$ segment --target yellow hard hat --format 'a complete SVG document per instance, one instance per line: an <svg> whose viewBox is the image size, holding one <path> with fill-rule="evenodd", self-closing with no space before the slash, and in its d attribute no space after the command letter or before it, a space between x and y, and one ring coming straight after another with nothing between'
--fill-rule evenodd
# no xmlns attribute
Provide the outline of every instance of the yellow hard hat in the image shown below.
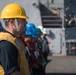
<svg viewBox="0 0 76 75"><path fill-rule="evenodd" d="M17 4L7 4L9 5L5 6L1 13L1 18L21 18L25 19L28 18L23 7L21 5Z"/></svg>

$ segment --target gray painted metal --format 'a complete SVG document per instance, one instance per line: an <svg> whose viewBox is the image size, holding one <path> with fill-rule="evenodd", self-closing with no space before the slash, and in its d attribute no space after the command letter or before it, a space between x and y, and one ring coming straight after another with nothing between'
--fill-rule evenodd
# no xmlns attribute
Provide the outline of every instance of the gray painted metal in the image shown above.
<svg viewBox="0 0 76 75"><path fill-rule="evenodd" d="M64 0L54 0L53 1L53 3L51 3L52 0L51 1L49 0L47 0L43 1L45 0L40 0L41 2L44 1L43 5L44 4L46 3L44 2L48 3L46 1L49 1L49 5L50 5L49 8L49 9L52 8L56 8L60 9L59 12L59 14L62 19L62 28L49 28L51 27L47 28L46 27L47 31L49 31L49 35L47 36L48 42L52 42L50 43L49 44L50 53L55 54L59 54L66 55L66 48L65 35L64 22ZM48 7L48 4L44 6Z"/></svg>
<svg viewBox="0 0 76 75"><path fill-rule="evenodd" d="M65 45L66 47L65 43L66 45L65 40L65 33L64 35L65 32L66 31L61 28L45 28L49 31L49 35L47 35L47 37L49 44L48 44L50 49L50 53L55 54L59 54L66 55L66 50L65 47L66 49Z"/></svg>

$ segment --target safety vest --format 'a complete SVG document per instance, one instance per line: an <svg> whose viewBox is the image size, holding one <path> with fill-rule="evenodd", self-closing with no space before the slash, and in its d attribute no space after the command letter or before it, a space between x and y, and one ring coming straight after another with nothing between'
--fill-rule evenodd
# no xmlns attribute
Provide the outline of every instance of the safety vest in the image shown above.
<svg viewBox="0 0 76 75"><path fill-rule="evenodd" d="M0 41L5 40L11 42L18 50L18 64L20 68L20 75L30 75L29 67L28 62L28 61L25 55L26 53L25 47L23 43L19 38L18 40L15 36L14 38L11 34L5 32L1 32L0 35ZM0 75L4 75L4 71L2 66L0 64Z"/></svg>
<svg viewBox="0 0 76 75"><path fill-rule="evenodd" d="M31 51L31 49L27 44L26 49L30 57L35 64L39 65L40 61L39 59L40 55L38 51L39 50L37 50L32 49Z"/></svg>
<svg viewBox="0 0 76 75"><path fill-rule="evenodd" d="M43 58L43 54L41 50L36 47L37 42L33 43L29 44L31 43L25 43L27 44L26 49L33 62L38 65L41 65L43 69L47 63L44 57ZM34 46L33 47L33 45L34 45Z"/></svg>

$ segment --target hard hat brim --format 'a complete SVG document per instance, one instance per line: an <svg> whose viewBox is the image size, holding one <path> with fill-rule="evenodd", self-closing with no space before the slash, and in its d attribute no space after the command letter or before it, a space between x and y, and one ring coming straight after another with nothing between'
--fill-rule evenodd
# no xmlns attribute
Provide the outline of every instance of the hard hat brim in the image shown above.
<svg viewBox="0 0 76 75"><path fill-rule="evenodd" d="M2 17L0 15L0 18L17 18L28 19L30 17L26 16L9 16L11 17L6 16Z"/></svg>

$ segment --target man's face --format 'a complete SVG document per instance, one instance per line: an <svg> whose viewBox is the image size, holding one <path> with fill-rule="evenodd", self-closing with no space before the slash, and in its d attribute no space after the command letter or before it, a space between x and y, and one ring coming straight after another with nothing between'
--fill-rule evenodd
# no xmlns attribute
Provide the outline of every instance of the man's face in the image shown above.
<svg viewBox="0 0 76 75"><path fill-rule="evenodd" d="M31 42L32 38L32 36L25 36L24 41L27 42Z"/></svg>
<svg viewBox="0 0 76 75"><path fill-rule="evenodd" d="M25 34L25 27L27 23L26 19L18 19L18 23L19 33L21 36L24 32Z"/></svg>

